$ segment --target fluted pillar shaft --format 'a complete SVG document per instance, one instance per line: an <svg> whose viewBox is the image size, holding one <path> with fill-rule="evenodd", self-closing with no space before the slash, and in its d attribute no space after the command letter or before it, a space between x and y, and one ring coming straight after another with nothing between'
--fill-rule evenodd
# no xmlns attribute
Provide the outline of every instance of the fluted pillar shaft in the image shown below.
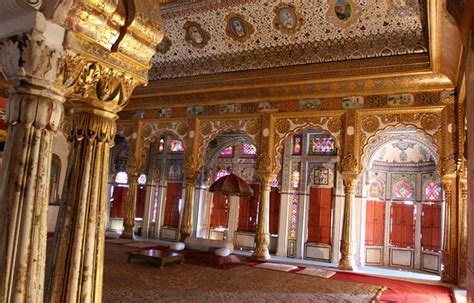
<svg viewBox="0 0 474 303"><path fill-rule="evenodd" d="M124 221L124 229L121 235L121 238L128 239L133 239L134 235L133 229L135 225L136 205L137 194L138 186L138 174L135 172L130 175L129 182L128 197L126 205L126 211Z"/></svg>
<svg viewBox="0 0 474 303"><path fill-rule="evenodd" d="M5 35L9 30L14 35L0 40L0 68L5 78L12 86L7 104L6 122L8 126L8 133L1 170L0 223L0 302L43 302L44 276L46 254L47 226L47 214L49 199L49 187L51 167L52 139L62 119L64 96L62 87L57 78L60 66L64 29L47 21L42 13L36 11L26 3L0 8L5 18L0 18L0 27ZM22 18L20 24L6 22L17 13Z"/></svg>
<svg viewBox="0 0 474 303"><path fill-rule="evenodd" d="M344 201L343 225L342 227L341 250L341 257L339 263L339 268L345 270L353 270L355 266L354 264L353 251L354 253L352 237L353 229L353 216L352 212L353 206L355 199L355 190L357 182L356 175L351 174L349 175L343 175L344 181L345 200Z"/></svg>
<svg viewBox="0 0 474 303"><path fill-rule="evenodd" d="M257 229L255 237L255 241L256 247L253 256L258 260L262 260L262 261L270 259L270 256L268 246L270 241L269 224L269 214L270 196L272 176L260 176L261 192L261 196L259 204L258 214L257 216L258 220Z"/></svg>
<svg viewBox="0 0 474 303"><path fill-rule="evenodd" d="M102 278L105 234L105 223L107 190L107 180L109 165L109 154L116 128L116 124L112 118L87 112L77 112L72 114L70 139L71 147L62 201L58 218L54 248L54 254L50 257L46 298L46 302L101 302L102 292Z"/></svg>
<svg viewBox="0 0 474 303"><path fill-rule="evenodd" d="M42 91L20 89L12 92L8 100L7 121L8 125L8 136L2 163L2 193L0 199L0 260L1 302L43 302L44 276L46 253L47 211L49 200L49 187L51 168L52 138L62 117L63 108L61 97L55 98L41 96Z"/></svg>

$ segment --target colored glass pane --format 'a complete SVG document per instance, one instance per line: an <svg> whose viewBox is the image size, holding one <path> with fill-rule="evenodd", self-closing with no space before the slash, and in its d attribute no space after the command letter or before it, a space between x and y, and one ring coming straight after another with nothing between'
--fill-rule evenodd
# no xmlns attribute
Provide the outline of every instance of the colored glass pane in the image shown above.
<svg viewBox="0 0 474 303"><path fill-rule="evenodd" d="M292 238L296 238L297 230L298 213L299 201L299 194L295 193L292 196L292 201L290 217L290 235L288 235Z"/></svg>
<svg viewBox="0 0 474 303"><path fill-rule="evenodd" d="M438 183L431 181L433 182L430 182L425 185L424 200L427 201L436 201L440 200L440 195L441 189Z"/></svg>
<svg viewBox="0 0 474 303"><path fill-rule="evenodd" d="M255 145L251 144L243 144L243 154L246 155L256 155L256 149Z"/></svg>
<svg viewBox="0 0 474 303"><path fill-rule="evenodd" d="M159 192L159 186L156 186L155 188L153 204L152 218L152 222L156 222L158 208Z"/></svg>
<svg viewBox="0 0 474 303"><path fill-rule="evenodd" d="M163 153L164 149L165 142L164 138L161 138L159 142L158 151L159 153Z"/></svg>
<svg viewBox="0 0 474 303"><path fill-rule="evenodd" d="M376 181L372 183L369 190L369 196L373 198L382 198L383 194L383 191L381 183L377 181Z"/></svg>
<svg viewBox="0 0 474 303"><path fill-rule="evenodd" d="M147 180L147 178L145 174L141 174L138 178L137 183L138 181L138 184L142 185L146 185L145 184Z"/></svg>
<svg viewBox="0 0 474 303"><path fill-rule="evenodd" d="M294 136L293 153L293 154L297 155L301 155L302 151L302 136Z"/></svg>
<svg viewBox="0 0 474 303"><path fill-rule="evenodd" d="M335 153L335 141L332 137L324 136L311 136L310 152L313 154Z"/></svg>
<svg viewBox="0 0 474 303"><path fill-rule="evenodd" d="M394 188L394 192L395 198L400 199L408 199L412 198L413 192L409 184L405 182L399 182L395 184Z"/></svg>
<svg viewBox="0 0 474 303"><path fill-rule="evenodd" d="M234 148L235 147L231 146L226 148L221 152L221 155L226 156L233 156L234 152Z"/></svg>
<svg viewBox="0 0 474 303"><path fill-rule="evenodd" d="M299 171L294 171L292 174L291 183L293 188L297 188L299 187L300 175Z"/></svg>
<svg viewBox="0 0 474 303"><path fill-rule="evenodd" d="M128 182L128 176L126 172L122 171L116 174L115 182L118 184L127 184Z"/></svg>
<svg viewBox="0 0 474 303"><path fill-rule="evenodd" d="M275 178L272 180L271 187L276 188L278 187L278 182L277 178Z"/></svg>
<svg viewBox="0 0 474 303"><path fill-rule="evenodd" d="M170 143L170 151L173 152L184 152L184 148L182 142L179 140L171 140Z"/></svg>
<svg viewBox="0 0 474 303"><path fill-rule="evenodd" d="M230 174L228 171L224 170L219 170L216 174L216 176L215 181L216 181L222 177L223 177Z"/></svg>

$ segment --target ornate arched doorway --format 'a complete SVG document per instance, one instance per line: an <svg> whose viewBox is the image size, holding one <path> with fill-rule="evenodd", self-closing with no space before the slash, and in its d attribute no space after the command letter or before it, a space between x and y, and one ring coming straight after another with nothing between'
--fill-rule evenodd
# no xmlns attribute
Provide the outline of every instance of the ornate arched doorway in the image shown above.
<svg viewBox="0 0 474 303"><path fill-rule="evenodd" d="M438 156L436 150L427 138L418 131L413 129L394 129L379 134L380 140L375 139L367 149L362 192L365 207L362 212L361 237L361 263L366 265L379 266L384 266L426 271L439 274L441 270L441 257L444 214L444 205L440 178L437 170Z"/></svg>

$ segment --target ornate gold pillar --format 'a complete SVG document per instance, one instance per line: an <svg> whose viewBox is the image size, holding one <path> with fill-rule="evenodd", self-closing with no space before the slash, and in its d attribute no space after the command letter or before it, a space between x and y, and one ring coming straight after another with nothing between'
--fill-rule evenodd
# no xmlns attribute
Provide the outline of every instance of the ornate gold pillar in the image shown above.
<svg viewBox="0 0 474 303"><path fill-rule="evenodd" d="M71 146L66 177L56 231L53 252L50 257L46 283L45 301L50 302L102 302L102 279L105 237L106 193L110 148L113 144L116 126L117 113L124 108L136 85L147 84L147 75L155 48L163 36L162 26L158 3L152 0L124 1L103 0L105 1L71 1L54 7L50 15L57 23L65 24L68 32L64 43L68 50L64 60L63 84L67 88L71 107L70 128L69 138ZM93 22L84 22L85 18Z"/></svg>
<svg viewBox="0 0 474 303"><path fill-rule="evenodd" d="M183 241L188 237L192 236L193 230L193 220L194 198L195 189L196 183L199 173L199 169L196 168L196 162L194 157L190 156L185 159L184 169L185 193L183 211L180 229L180 233L181 235L180 240Z"/></svg>
<svg viewBox="0 0 474 303"><path fill-rule="evenodd" d="M267 114L262 117L262 126L261 143L258 152L259 155L257 159L257 173L259 178L261 189L261 194L257 218L258 223L255 238L256 247L253 256L258 260L262 260L262 261L270 259L268 247L270 241L269 224L269 217L270 195L272 181L275 176L274 170L275 166L274 151L273 149L274 145L275 121L274 117L270 114Z"/></svg>
<svg viewBox="0 0 474 303"><path fill-rule="evenodd" d="M138 186L138 179L140 166L141 154L140 144L141 132L141 123L135 123L134 128L134 133L136 138L131 137L129 148L129 158L128 162L127 169L129 173L129 183L128 196L126 206L126 211L124 221L124 229L121 235L121 238L128 239L133 239L134 233L133 229L135 224L136 207L136 203Z"/></svg>
<svg viewBox="0 0 474 303"><path fill-rule="evenodd" d="M456 163L453 156L450 156L442 159L442 184L445 200L445 224L442 262L444 267L442 273L442 282L455 283L457 282L458 246L458 215L456 199Z"/></svg>
<svg viewBox="0 0 474 303"><path fill-rule="evenodd" d="M345 195L342 232L341 241L341 257L339 263L339 269L347 270L351 271L355 269L355 265L353 255L354 251L353 246L354 243L352 238L353 228L353 212L352 214L355 198L355 192L357 184L357 162L351 154L349 154L341 161L341 170L344 186Z"/></svg>
<svg viewBox="0 0 474 303"><path fill-rule="evenodd" d="M270 256L268 246L270 242L269 223L269 216L270 198L271 184L274 177L270 174L259 173L259 175L261 190L261 194L257 216L258 220L257 230L255 235L255 239L256 247L253 256L258 260L264 261L270 259Z"/></svg>
<svg viewBox="0 0 474 303"><path fill-rule="evenodd" d="M126 211L124 221L124 228L122 233L120 237L126 239L134 239L134 233L133 229L135 225L136 204L138 184L138 172L137 168L130 164L128 168L129 174L129 183L128 196L126 206Z"/></svg>
<svg viewBox="0 0 474 303"><path fill-rule="evenodd" d="M47 22L40 12L30 12L31 14L23 19L23 26L27 26L27 19L34 23L28 32L0 40L1 67L6 79L13 85L9 95L5 122L8 126L8 134L1 171L0 224L0 302L42 302L43 298L46 251L47 223L47 212L49 201L49 187L51 168L52 140L63 116L64 95L60 84L56 77L60 67L62 46L56 41L64 36L64 30L58 26ZM26 11L29 4L24 3L22 8Z"/></svg>

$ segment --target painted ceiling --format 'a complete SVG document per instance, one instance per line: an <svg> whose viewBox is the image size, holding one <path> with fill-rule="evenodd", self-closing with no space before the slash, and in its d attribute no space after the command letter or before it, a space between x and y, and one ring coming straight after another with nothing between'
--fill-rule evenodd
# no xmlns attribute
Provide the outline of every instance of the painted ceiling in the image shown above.
<svg viewBox="0 0 474 303"><path fill-rule="evenodd" d="M166 79L226 72L250 70L316 63L333 62L410 54L428 53L426 10L426 0L299 0L283 2L279 0L232 0L228 1L206 0L180 1L163 5L162 10L166 39L158 46L150 76L151 80Z"/></svg>
<svg viewBox="0 0 474 303"><path fill-rule="evenodd" d="M413 163L434 162L434 158L428 148L418 142L414 140L406 139L402 139L398 140L389 142L376 151L372 159L376 162L393 163L404 163L409 164Z"/></svg>

